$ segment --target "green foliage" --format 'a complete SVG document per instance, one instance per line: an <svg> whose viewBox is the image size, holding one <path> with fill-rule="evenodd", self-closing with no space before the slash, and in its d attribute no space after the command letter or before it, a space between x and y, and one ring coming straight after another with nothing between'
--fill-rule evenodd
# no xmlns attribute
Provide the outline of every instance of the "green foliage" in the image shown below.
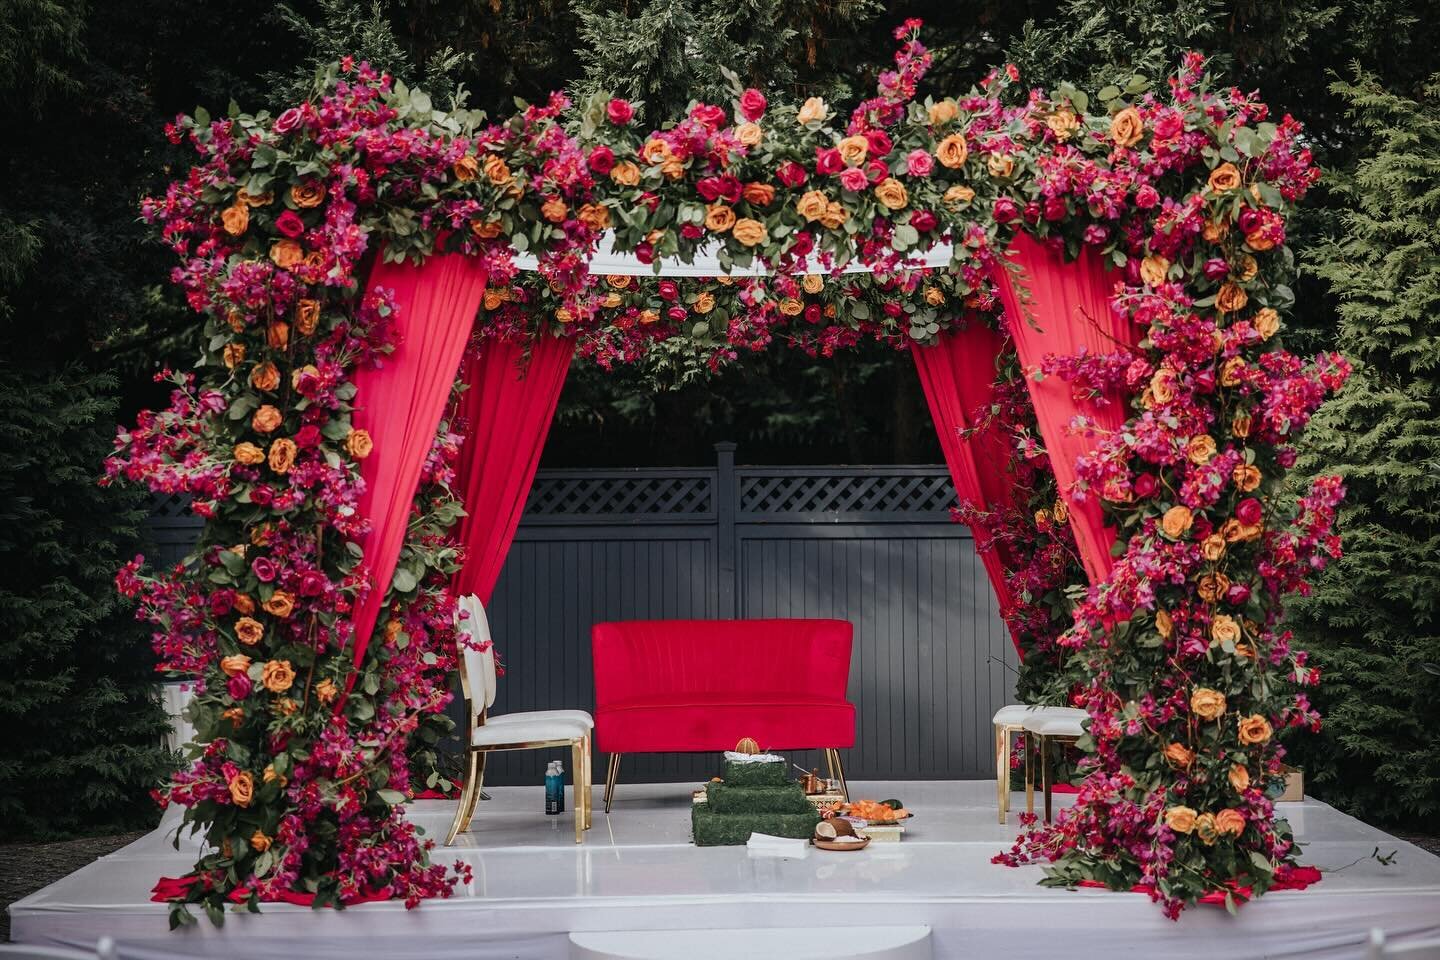
<svg viewBox="0 0 1440 960"><path fill-rule="evenodd" d="M1357 136L1371 145L1352 175L1339 179L1333 188L1345 205L1343 233L1314 251L1309 266L1335 291L1339 321L1337 344L1357 365L1351 383L1315 420L1302 468L1343 475L1350 494L1341 522L1346 556L1326 572L1311 598L1298 605L1293 626L1324 672L1316 701L1327 721L1321 737L1297 739L1295 747L1318 793L1363 815L1398 822L1428 822L1440 809L1440 500L1440 234L1440 86L1432 84L1418 101L1389 92L1371 75L1358 73L1353 81L1335 83L1331 89L1349 105Z"/></svg>
<svg viewBox="0 0 1440 960"><path fill-rule="evenodd" d="M100 490L95 481L107 444L92 425L115 417L114 379L73 368L39 376L0 365L0 446L0 567L8 572L0 582L0 721L8 745L0 760L0 835L53 835L89 828L124 828L150 823L156 815L146 793L170 767L159 742L166 720L153 698L153 663L142 632L112 588L113 569L126 559L145 513L145 497Z"/></svg>

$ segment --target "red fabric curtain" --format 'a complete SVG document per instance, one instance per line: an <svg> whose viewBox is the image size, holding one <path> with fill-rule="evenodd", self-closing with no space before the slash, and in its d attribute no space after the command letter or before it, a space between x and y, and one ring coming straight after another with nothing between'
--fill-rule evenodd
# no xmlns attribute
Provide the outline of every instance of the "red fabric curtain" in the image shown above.
<svg viewBox="0 0 1440 960"><path fill-rule="evenodd" d="M1138 345L1138 333L1127 320L1114 318L1108 303L1120 274L1107 268L1099 253L1087 246L1078 260L1066 262L1062 252L1055 251L1021 232L1010 246L1009 257L1022 271L1018 278L997 266L995 276L1019 359L1027 374L1036 370L1047 355L1107 354ZM1101 435L1072 431L1072 419L1081 414L1105 432L1122 427L1128 415L1124 404L1116 400L1104 405L1075 396L1070 383L1054 375L1038 380L1028 375L1025 380L1036 412L1039 429L1060 489L1070 509L1070 520L1080 555L1091 584L1105 579L1114 563L1109 551L1116 540L1116 531L1105 526L1098 493L1086 493L1083 501L1075 497L1076 461L1096 448ZM1028 290L1028 303L1022 305L1019 285Z"/></svg>
<svg viewBox="0 0 1440 960"><path fill-rule="evenodd" d="M359 370L355 379L357 390L354 426L369 431L374 441L373 453L362 462L361 473L365 486L358 509L373 525L363 544L372 587L353 613L356 664L361 661L380 613L382 601L393 577L423 464L436 436L486 285L486 273L471 256L451 254L433 256L420 265L377 262L369 278L369 288L382 287L394 292L397 346L378 368Z"/></svg>
<svg viewBox="0 0 1440 960"><path fill-rule="evenodd" d="M973 433L977 412L993 404L996 361L1005 341L1002 335L976 319L965 328L948 331L930 346L912 345L911 351L958 498L988 512L1003 509L1012 503L1012 481L1007 469L1009 458L1009 441L993 424ZM994 532L982 524L972 524L982 562L1003 611L1008 610L1013 600L1006 581L1004 557L997 547L983 548ZM1019 639L1012 629L1012 639L1020 650Z"/></svg>
<svg viewBox="0 0 1440 960"><path fill-rule="evenodd" d="M459 538L465 550L465 563L452 582L457 595L474 594L488 604L522 514L574 349L574 338L544 337L529 344L529 358L525 358L526 344L488 338L465 358L462 378L469 388L460 395L458 415L466 431L458 471L457 491L468 514L461 520Z"/></svg>

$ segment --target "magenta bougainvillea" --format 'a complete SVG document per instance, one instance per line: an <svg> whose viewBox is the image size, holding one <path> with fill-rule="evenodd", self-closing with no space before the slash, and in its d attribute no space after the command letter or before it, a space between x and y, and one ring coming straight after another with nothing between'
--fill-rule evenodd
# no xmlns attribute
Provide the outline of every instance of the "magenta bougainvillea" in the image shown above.
<svg viewBox="0 0 1440 960"><path fill-rule="evenodd" d="M176 569L147 573L137 559L117 579L151 624L162 669L195 682L193 761L162 792L210 842L191 876L161 885L158 896L220 916L225 904L296 898L320 904L448 895L456 876L435 865L401 809L411 785L406 746L444 708L456 641L447 579L462 560L447 533L460 511L448 488L460 439L442 422L419 489L400 569L362 663L352 663L349 612L370 584L362 545L369 521L356 513L361 462L382 439L352 428L356 369L385 361L395 308L386 291L365 284L374 258L421 260L440 249L480 257L490 278L477 336L576 336L579 354L605 366L639 360L660 346L705 370L778 342L825 356L870 336L904 348L971 321L1005 325L995 285L1009 241L1021 230L1072 255L1093 247L1118 270L1110 308L1141 333L1136 349L1046 359L1039 371L1006 361L992 418L1013 442L1014 503L985 519L1015 599L1005 610L1034 664L1049 664L1030 691L1084 705L1091 715L1079 802L1051 827L1032 828L1003 861L1051 860L1049 883L1147 884L1170 913L1216 891L1265 890L1297 854L1270 800L1282 758L1275 729L1318 722L1302 689L1317 679L1283 628L1281 600L1339 550L1331 526L1342 488L1329 478L1295 498L1283 484L1296 435L1349 371L1342 357L1295 358L1279 347L1282 318L1292 303L1285 217L1318 176L1294 119L1273 120L1254 97L1212 84L1198 58L1188 58L1163 92L1137 81L1098 92L1023 90L1013 67L993 72L961 98L915 97L930 58L910 21L895 32L901 49L872 96L843 118L819 97L784 105L738 85L730 108L700 103L675 122L648 128L627 101L600 97L572 111L562 96L496 124L464 110L439 112L426 96L348 59L332 68L311 100L278 114L179 118L170 132L197 148L198 164L143 210L179 258L173 277L205 324L205 357L197 372L176 376L172 405L121 432L106 477L188 495L208 524L198 551ZM1123 406L1129 420L1077 465L1081 484L1058 491L1029 409L1027 383L1036 376L1063 377L1077 393ZM589 275L586 264L602 231L645 263L712 253L725 273L763 264L776 275L683 280ZM1120 535L1116 566L1104 583L1085 584L1069 529L1067 504L1099 497ZM909 258L942 242L955 251L948 266L922 270ZM536 273L516 270L517 252L538 257Z"/></svg>

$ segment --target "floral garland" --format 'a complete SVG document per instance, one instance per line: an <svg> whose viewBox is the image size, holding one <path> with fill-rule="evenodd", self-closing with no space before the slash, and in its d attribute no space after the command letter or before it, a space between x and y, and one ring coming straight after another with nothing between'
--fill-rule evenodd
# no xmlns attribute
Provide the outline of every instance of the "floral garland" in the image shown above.
<svg viewBox="0 0 1440 960"><path fill-rule="evenodd" d="M496 125L469 111L438 112L426 97L347 59L319 80L312 99L279 115L180 118L171 137L189 137L202 161L143 210L182 261L173 276L207 326L202 374L178 377L171 407L121 432L106 476L187 494L209 525L194 557L156 577L128 564L117 580L153 624L161 668L197 681L193 764L164 789L211 845L190 876L160 894L220 916L225 903L309 896L317 904L448 895L453 884L403 817L410 741L443 709L455 642L445 582L461 559L447 533L458 511L447 486L458 441L442 424L376 636L358 669L348 658L349 612L367 587L356 484L374 439L351 427L356 369L379 362L391 347L389 294L360 286L371 262L456 250L481 259L491 280L479 333L506 336L570 335L600 364L634 360L663 340L689 341L711 366L781 338L812 353L830 353L869 335L901 345L999 311L992 283L1009 240L1021 229L1072 253L1089 244L1122 270L1112 309L1145 332L1138 350L1059 358L1005 379L999 417L1013 435L1025 509L1001 518L1009 574L1024 601L1006 612L1044 656L1084 667L1078 693L1091 715L1080 803L1051 828L1032 830L1005 860L1052 859L1050 882L1147 883L1169 911L1243 884L1261 893L1296 853L1268 798L1283 754L1271 735L1277 726L1317 722L1297 685L1316 679L1281 627L1281 598L1339 550L1330 529L1341 486L1329 478L1289 505L1281 486L1296 434L1349 370L1339 356L1304 362L1276 347L1281 312L1291 306L1284 217L1318 176L1293 119L1270 124L1265 107L1237 90L1212 90L1199 58L1188 58L1163 98L1140 82L1099 92L1107 113L1092 115L1080 90L1016 95L1014 69L994 72L962 99L914 99L930 59L913 20L899 28L896 66L842 126L821 99L772 107L760 91L736 88L733 124L722 107L697 103L682 120L642 136L634 104L597 97L566 132L562 96ZM1055 486L1029 428L1020 375L1064 376L1077 391L1126 405L1131 419L1079 465L1081 496L1101 497L1124 546L1108 580L1082 591ZM585 267L603 229L643 261L714 253L725 268L763 262L781 274L769 280L674 282L590 278ZM907 256L947 240L956 251L950 270L917 271ZM538 278L516 280L515 251L538 256ZM875 275L842 276L853 259Z"/></svg>

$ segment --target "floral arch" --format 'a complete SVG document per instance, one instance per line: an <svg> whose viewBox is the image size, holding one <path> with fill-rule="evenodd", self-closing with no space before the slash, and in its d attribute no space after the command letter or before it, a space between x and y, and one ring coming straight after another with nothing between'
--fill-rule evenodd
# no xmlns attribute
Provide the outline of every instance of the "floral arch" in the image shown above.
<svg viewBox="0 0 1440 960"><path fill-rule="evenodd" d="M1281 625L1282 599L1339 550L1331 527L1342 487L1326 477L1297 494L1285 484L1296 435L1349 369L1337 354L1301 360L1278 346L1294 259L1285 244L1286 215L1318 177L1298 123L1237 90L1214 85L1194 56L1158 91L1142 78L1097 93L1025 91L1010 67L959 98L916 98L930 58L910 21L897 30L896 68L844 119L818 98L779 106L737 83L731 109L704 104L646 134L630 102L599 99L572 116L562 95L498 123L465 109L438 110L427 96L347 59L319 77L312 98L279 114L178 117L170 136L192 141L200 161L142 209L180 259L172 277L203 319L205 352L197 371L176 375L171 405L120 432L106 477L188 494L208 525L197 553L170 571L144 572L139 557L116 577L152 625L161 668L198 682L191 763L161 792L211 844L190 875L158 886L180 923L197 902L218 922L225 905L284 900L320 905L447 896L456 880L400 813L433 749L455 659L453 582L487 595L509 541L571 353L610 367L677 338L714 367L777 340L822 355L874 336L914 356L970 523L1013 635L1027 657L1049 663L1060 693L1091 713L1079 802L1052 827L1030 830L1001 861L1047 860L1051 883L1147 884L1171 915L1202 897L1269 888L1298 855L1271 801L1283 754L1276 730L1318 723L1303 690L1318 679ZM599 239L644 266L713 258L718 276L592 275Z"/></svg>

